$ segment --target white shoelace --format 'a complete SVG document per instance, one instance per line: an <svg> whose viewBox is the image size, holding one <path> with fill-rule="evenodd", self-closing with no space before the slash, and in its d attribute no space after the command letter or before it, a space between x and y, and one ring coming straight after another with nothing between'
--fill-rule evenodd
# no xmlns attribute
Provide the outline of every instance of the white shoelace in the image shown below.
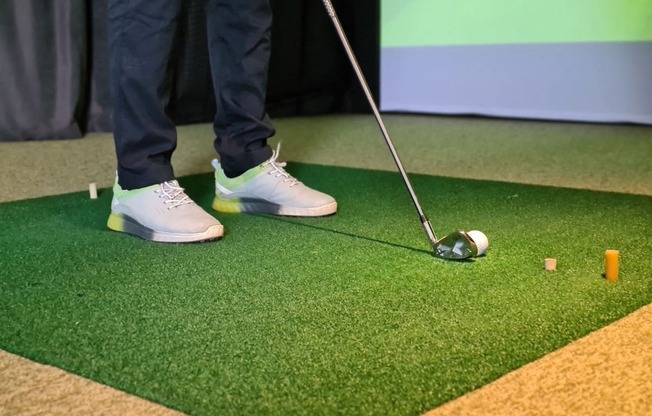
<svg viewBox="0 0 652 416"><path fill-rule="evenodd" d="M262 164L264 166L268 164L272 166L272 170L267 173L270 175L275 174L275 178L284 177L283 182L285 183L289 182L289 186L292 187L301 183L301 182L292 176L283 169L288 164L285 162L278 162L277 160L280 150L280 141L277 145L276 151L273 151L272 157L266 162Z"/></svg>
<svg viewBox="0 0 652 416"><path fill-rule="evenodd" d="M159 197L163 197L167 198L164 202L164 204L171 204L168 208L168 210L182 205L193 203L192 199L186 195L183 188L168 181L161 184L159 189L154 192L160 193Z"/></svg>

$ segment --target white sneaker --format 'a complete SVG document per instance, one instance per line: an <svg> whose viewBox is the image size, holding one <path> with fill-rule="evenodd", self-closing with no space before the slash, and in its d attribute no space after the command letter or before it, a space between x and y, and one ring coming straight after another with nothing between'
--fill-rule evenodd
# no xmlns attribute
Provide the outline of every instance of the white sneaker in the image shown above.
<svg viewBox="0 0 652 416"><path fill-rule="evenodd" d="M217 160L213 160L212 164L215 169L215 180L216 194L212 207L216 211L228 213L263 213L284 216L318 217L334 214L337 210L337 202L330 196L310 188L300 182L284 170L286 163L277 161L280 148L280 143L270 159L235 178L228 178L225 174Z"/></svg>
<svg viewBox="0 0 652 416"><path fill-rule="evenodd" d="M175 243L208 241L217 239L223 236L223 226L212 216L205 211L187 196L176 180L134 190L123 190L116 180L113 190L113 197L111 211L107 224L109 229L138 236L146 240Z"/></svg>

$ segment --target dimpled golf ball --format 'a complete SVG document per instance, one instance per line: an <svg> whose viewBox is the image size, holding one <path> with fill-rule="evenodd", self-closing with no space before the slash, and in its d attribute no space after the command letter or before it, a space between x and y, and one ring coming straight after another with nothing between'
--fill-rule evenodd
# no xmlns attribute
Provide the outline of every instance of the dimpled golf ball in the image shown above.
<svg viewBox="0 0 652 416"><path fill-rule="evenodd" d="M478 249L478 253L477 256L483 256L487 249L489 244L487 236L482 232L478 230L472 230L467 233L475 243Z"/></svg>

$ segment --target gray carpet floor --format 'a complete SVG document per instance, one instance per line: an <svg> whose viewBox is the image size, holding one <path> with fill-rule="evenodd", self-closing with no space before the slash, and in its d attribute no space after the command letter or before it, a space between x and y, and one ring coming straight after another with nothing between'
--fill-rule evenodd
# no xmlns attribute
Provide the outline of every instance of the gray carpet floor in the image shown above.
<svg viewBox="0 0 652 416"><path fill-rule="evenodd" d="M625 125L609 125L407 115L386 115L384 120L407 171L435 175L555 186L648 195L652 195L652 127ZM114 177L115 159L111 133L91 133L81 139L57 141L0 142L2 165L0 202L88 189L89 182L101 188L111 187ZM396 171L395 165L372 115L348 115L276 119L277 134L272 143L282 142L281 159L309 163ZM211 171L210 160L216 156L212 146L213 134L210 124L180 126L178 147L172 159L177 176Z"/></svg>

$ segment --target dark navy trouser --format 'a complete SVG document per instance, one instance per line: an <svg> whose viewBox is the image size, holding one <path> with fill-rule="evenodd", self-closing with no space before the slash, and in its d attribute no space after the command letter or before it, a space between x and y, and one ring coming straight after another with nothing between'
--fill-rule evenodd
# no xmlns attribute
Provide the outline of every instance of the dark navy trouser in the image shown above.
<svg viewBox="0 0 652 416"><path fill-rule="evenodd" d="M113 125L120 185L125 189L139 188L174 179L174 174L170 161L177 139L175 126L165 112L171 91L167 75L182 0L109 0L109 39L111 54L111 90L114 107ZM206 0L208 44L217 108L214 124L215 140L214 145L226 172L242 172L271 157L272 151L265 140L276 132L265 111L268 66L271 46L270 38L272 15L268 0Z"/></svg>

